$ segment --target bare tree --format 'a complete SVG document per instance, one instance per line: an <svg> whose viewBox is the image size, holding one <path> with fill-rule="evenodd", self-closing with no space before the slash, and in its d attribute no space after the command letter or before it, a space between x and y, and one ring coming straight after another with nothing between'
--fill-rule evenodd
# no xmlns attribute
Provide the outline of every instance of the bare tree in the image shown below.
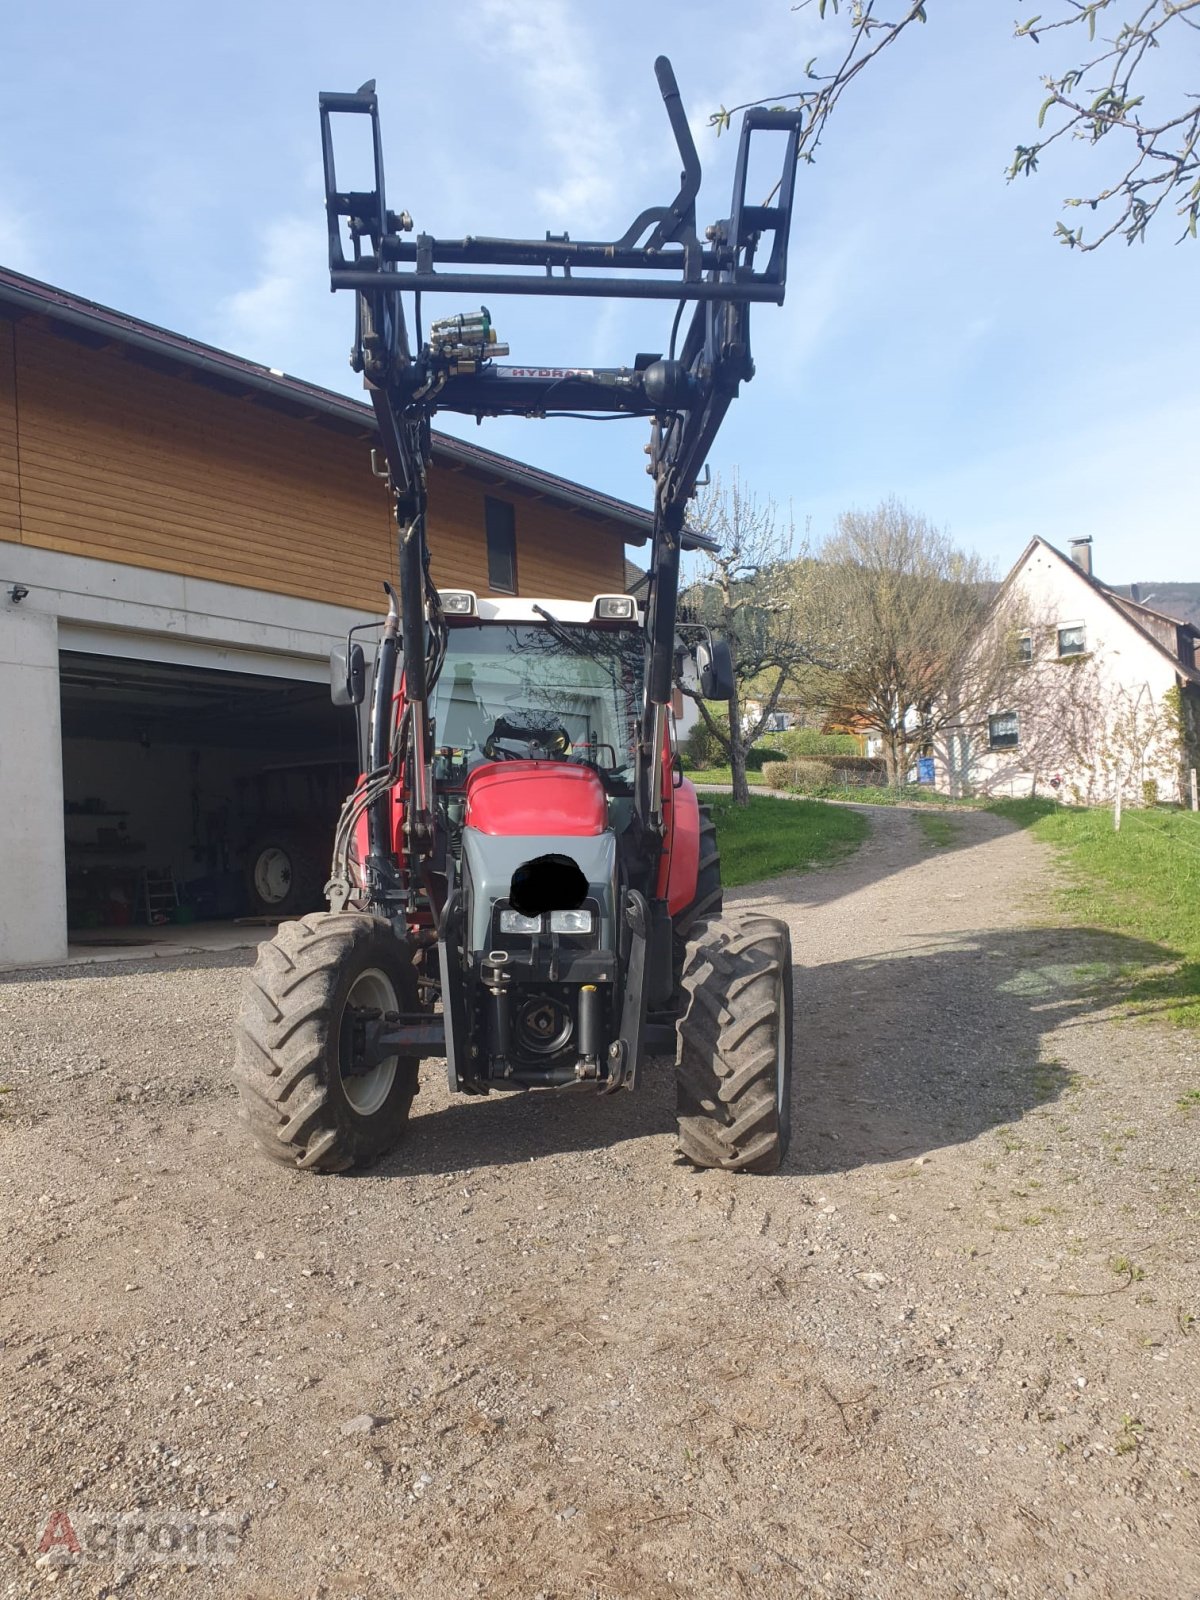
<svg viewBox="0 0 1200 1600"><path fill-rule="evenodd" d="M744 489L736 474L727 487L718 479L699 503L691 523L716 538L719 551L705 556L699 577L681 594L680 619L705 623L729 643L734 664L735 692L725 712L717 713L701 698L695 686L684 683L683 688L697 703L702 719L730 763L734 802L745 806L749 801L745 754L763 732L793 677L820 656L809 609L804 603L811 586L812 562L805 550L796 551L796 529L780 519L773 501L761 501ZM751 700L758 710L748 717L745 708Z"/></svg>
<svg viewBox="0 0 1200 1600"><path fill-rule="evenodd" d="M1085 242L1083 226L1057 222L1055 233L1064 244L1085 251L1094 250L1118 234L1129 243L1144 239L1148 225L1168 199L1184 222L1183 237L1196 237L1200 210L1200 95L1186 92L1153 107L1146 100L1153 86L1145 64L1166 44L1182 54L1200 28L1200 0L1048 0L1053 14L1040 13L1014 25L1016 35L1038 44L1046 34L1087 31L1086 58L1041 79L1046 95L1037 116L1037 134L1031 142L1018 144L1007 172L1009 179L1035 174L1044 151L1067 137L1120 150L1109 182L1093 195L1067 198L1065 206L1101 214L1100 233ZM807 87L719 111L709 120L721 131L749 104L797 101L805 113L798 158L812 163L828 120L846 88L863 69L916 22L926 21L927 0L847 0L798 0L797 10L816 4L820 16L842 24L841 56L833 72L818 73L815 56L806 66Z"/></svg>
<svg viewBox="0 0 1200 1600"><path fill-rule="evenodd" d="M881 737L890 780L898 785L906 782L914 753L929 749L951 729L970 724L1002 694L1005 677L1015 669L1012 642L1001 636L984 649L979 632L996 589L990 568L978 557L961 551L944 534L892 497L870 512L851 511L839 517L836 534L821 549L819 570L824 625L839 641L840 664L826 674L825 696L832 716L848 725L876 730Z"/></svg>

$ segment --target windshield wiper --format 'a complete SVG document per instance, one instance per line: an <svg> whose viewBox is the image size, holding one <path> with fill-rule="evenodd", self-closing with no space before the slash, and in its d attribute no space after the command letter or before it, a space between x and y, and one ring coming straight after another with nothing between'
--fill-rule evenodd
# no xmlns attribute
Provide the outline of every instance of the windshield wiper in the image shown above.
<svg viewBox="0 0 1200 1600"><path fill-rule="evenodd" d="M576 649L580 648L581 642L556 618L540 604L534 603L532 608L538 615L542 617L555 637L568 646Z"/></svg>

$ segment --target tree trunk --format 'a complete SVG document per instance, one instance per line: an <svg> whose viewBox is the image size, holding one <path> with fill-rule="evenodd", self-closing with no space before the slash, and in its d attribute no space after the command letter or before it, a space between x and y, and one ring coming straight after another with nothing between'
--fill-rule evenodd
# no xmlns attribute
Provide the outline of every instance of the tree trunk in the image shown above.
<svg viewBox="0 0 1200 1600"><path fill-rule="evenodd" d="M730 756L733 802L740 806L748 806L750 798L746 772L746 754L741 725L740 698L735 691L729 702Z"/></svg>
<svg viewBox="0 0 1200 1600"><path fill-rule="evenodd" d="M888 771L889 782L893 788L900 789L902 781L901 770L902 756L900 735L896 729L888 728L885 740L885 754Z"/></svg>

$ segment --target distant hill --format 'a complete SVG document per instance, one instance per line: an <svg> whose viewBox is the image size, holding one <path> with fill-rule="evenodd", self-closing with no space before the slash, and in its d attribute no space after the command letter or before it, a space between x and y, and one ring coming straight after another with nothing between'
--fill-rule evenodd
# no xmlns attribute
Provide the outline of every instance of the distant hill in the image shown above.
<svg viewBox="0 0 1200 1600"><path fill-rule="evenodd" d="M1200 627L1200 583L1156 582L1145 581L1132 585L1108 585L1114 593L1130 598L1183 622Z"/></svg>

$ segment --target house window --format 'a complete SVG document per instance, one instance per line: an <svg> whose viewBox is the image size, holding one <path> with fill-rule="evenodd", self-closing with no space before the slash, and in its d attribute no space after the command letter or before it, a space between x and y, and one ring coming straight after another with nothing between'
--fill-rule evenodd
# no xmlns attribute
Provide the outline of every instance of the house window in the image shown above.
<svg viewBox="0 0 1200 1600"><path fill-rule="evenodd" d="M1082 654L1086 652L1086 631L1083 624L1060 627L1057 634L1058 642L1058 653L1060 658Z"/></svg>
<svg viewBox="0 0 1200 1600"><path fill-rule="evenodd" d="M1018 661L1024 663L1031 662L1033 657L1033 646L1032 635L1028 632L1018 634L1016 642L1016 653Z"/></svg>
<svg viewBox="0 0 1200 1600"><path fill-rule="evenodd" d="M1016 747L1019 743L1019 717L1016 711L1008 711L989 716L988 723L990 749L1004 749Z"/></svg>
<svg viewBox="0 0 1200 1600"><path fill-rule="evenodd" d="M492 593L517 594L517 581L515 538L515 511L512 504L486 495L484 504L489 588Z"/></svg>

